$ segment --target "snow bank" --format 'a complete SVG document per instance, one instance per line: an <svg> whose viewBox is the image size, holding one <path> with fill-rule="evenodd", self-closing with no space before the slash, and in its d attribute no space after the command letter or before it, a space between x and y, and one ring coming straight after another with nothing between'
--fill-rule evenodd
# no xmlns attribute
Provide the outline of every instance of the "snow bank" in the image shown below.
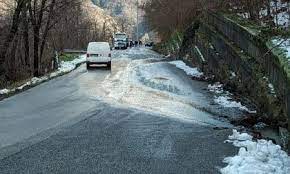
<svg viewBox="0 0 290 174"><path fill-rule="evenodd" d="M197 69L198 68L193 68L188 66L182 61L170 61L172 62L168 62L173 65L174 65L178 68L186 72L186 74L190 76L199 78L203 76L204 74Z"/></svg>
<svg viewBox="0 0 290 174"><path fill-rule="evenodd" d="M233 157L228 157L223 160L229 165L221 169L222 174L290 174L290 158L287 153L282 150L280 146L273 144L272 141L263 140L253 141L253 137L245 133L240 133L236 130L233 130L233 135L229 135L229 140L225 141L228 142L233 143L233 145L240 148L238 154Z"/></svg>
<svg viewBox="0 0 290 174"><path fill-rule="evenodd" d="M0 95L7 94L11 91L8 89L3 89L1 90L0 91Z"/></svg>
<svg viewBox="0 0 290 174"><path fill-rule="evenodd" d="M73 61L64 62L64 61L60 63L59 68L58 70L48 75L41 77L33 77L33 78L22 85L16 88L12 89L4 89L0 90L0 95L8 94L17 90L21 90L28 86L35 85L48 80L51 78L58 76L61 74L69 72L75 69L77 65L86 61L86 57L87 56L83 55L78 58L73 60Z"/></svg>
<svg viewBox="0 0 290 174"><path fill-rule="evenodd" d="M250 110L245 106L243 106L241 102L238 102L234 100L233 99L231 96L234 95L229 92L224 90L223 87L224 85L219 82L216 83L212 85L208 85L208 90L211 92L215 93L214 100L215 103L220 105L226 108L238 108L243 111L245 111L249 113L256 113L256 111L252 111Z"/></svg>
<svg viewBox="0 0 290 174"><path fill-rule="evenodd" d="M241 102L234 101L231 97L227 96L216 96L215 95L214 102L224 107L229 108L240 108L238 109L243 110L249 113L256 113L256 111L250 111L247 107L242 105Z"/></svg>
<svg viewBox="0 0 290 174"><path fill-rule="evenodd" d="M224 85L218 82L212 85L210 83L208 86L208 90L211 92L213 92L217 94L221 94L224 93L223 86Z"/></svg>
<svg viewBox="0 0 290 174"><path fill-rule="evenodd" d="M83 55L78 58L73 60L74 61L70 61L64 62L63 60L60 64L58 71L51 73L50 76L51 78L59 75L60 74L66 73L71 71L75 69L77 65L85 62L86 60L86 55Z"/></svg>

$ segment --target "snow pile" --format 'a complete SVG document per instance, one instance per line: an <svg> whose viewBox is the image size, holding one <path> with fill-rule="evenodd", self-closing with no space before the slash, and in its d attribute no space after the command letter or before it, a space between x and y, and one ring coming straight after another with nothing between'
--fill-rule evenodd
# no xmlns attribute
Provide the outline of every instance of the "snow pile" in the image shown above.
<svg viewBox="0 0 290 174"><path fill-rule="evenodd" d="M171 64L176 66L176 67L185 71L187 75L194 77L195 77L199 78L203 76L204 74L197 69L198 68L193 68L188 66L182 61L170 61L172 62L168 62Z"/></svg>
<svg viewBox="0 0 290 174"><path fill-rule="evenodd" d="M238 76L237 75L235 72L231 71L230 79L233 79Z"/></svg>
<svg viewBox="0 0 290 174"><path fill-rule="evenodd" d="M47 76L42 76L44 77L36 78L38 77L33 77L32 79L21 86L16 88L19 90L23 90L22 89L28 86L33 85L40 83L49 79Z"/></svg>
<svg viewBox="0 0 290 174"><path fill-rule="evenodd" d="M54 72L50 74L50 78L57 76L61 74L69 72L75 69L77 65L85 62L86 60L86 55L81 55L83 56L78 56L80 57L71 61L66 61L68 62L62 61L59 66L58 71Z"/></svg>
<svg viewBox="0 0 290 174"><path fill-rule="evenodd" d="M227 96L215 96L214 101L216 103L223 106L223 107L230 108L240 108L238 109L246 111L250 113L254 111L251 111L246 107L241 104L241 102L234 101L231 97Z"/></svg>
<svg viewBox="0 0 290 174"><path fill-rule="evenodd" d="M216 96L214 96L214 101L215 103L220 105L226 108L239 108L240 110L245 111L249 113L256 113L256 111L252 111L245 106L243 106L241 102L238 102L232 99L234 98L230 97L234 95L227 91L224 91L223 87L224 85L219 82L218 82L212 85L208 85L208 90L216 94Z"/></svg>
<svg viewBox="0 0 290 174"><path fill-rule="evenodd" d="M267 84L269 91L270 94L274 95L274 97L277 97L276 94L275 88L273 84L271 83L270 82L268 78L269 77L263 77L263 78L266 82L268 85Z"/></svg>
<svg viewBox="0 0 290 174"><path fill-rule="evenodd" d="M25 88L26 87L38 84L45 81L49 80L49 79L57 76L61 74L69 72L75 69L77 65L86 61L86 57L87 56L83 55L78 58L73 60L74 61L62 62L61 61L60 66L58 70L57 71L50 74L46 76L40 77L34 77L22 85L16 88L12 89L4 89L0 90L0 95L8 94L17 90L21 90Z"/></svg>
<svg viewBox="0 0 290 174"><path fill-rule="evenodd" d="M208 86L208 90L211 92L213 92L217 94L221 94L224 93L223 86L224 85L218 82L212 85L210 83Z"/></svg>
<svg viewBox="0 0 290 174"><path fill-rule="evenodd" d="M274 45L279 46L277 47L285 51L286 57L289 58L290 58L290 39L286 39L276 38L277 39L273 39L272 42Z"/></svg>
<svg viewBox="0 0 290 174"><path fill-rule="evenodd" d="M253 137L245 133L240 133L236 130L233 130L233 135L229 136L229 140L225 141L230 142L235 146L240 148L239 152L236 156L232 157L228 157L223 160L229 165L221 169L221 174L286 174L290 173L290 158L287 153L282 150L280 146L273 144L272 141L263 140L253 141Z"/></svg>
<svg viewBox="0 0 290 174"><path fill-rule="evenodd" d="M274 85L270 83L269 82L268 86L270 90L271 95L272 94L275 94L276 93L274 87Z"/></svg>
<svg viewBox="0 0 290 174"><path fill-rule="evenodd" d="M7 89L3 89L1 90L0 91L0 95L7 94L11 91Z"/></svg>

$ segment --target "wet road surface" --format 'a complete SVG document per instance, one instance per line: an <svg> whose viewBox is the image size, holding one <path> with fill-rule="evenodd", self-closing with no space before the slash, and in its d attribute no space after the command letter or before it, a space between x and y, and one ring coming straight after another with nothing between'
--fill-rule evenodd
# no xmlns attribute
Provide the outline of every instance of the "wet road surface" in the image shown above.
<svg viewBox="0 0 290 174"><path fill-rule="evenodd" d="M150 106L138 107L130 104L131 100L127 100L130 96L123 95L121 100L116 100L108 96L109 91L103 87L102 83L106 82L114 72L114 65L119 70L126 67L113 63L112 73L104 68L87 71L84 66L69 74L50 81L10 98L0 101L0 173L106 173L218 173L218 169L224 165L222 162L225 157L236 154L236 149L229 145L223 143L231 133L230 129L216 130L214 126L199 124L167 115L162 112L150 112L155 108ZM143 59L157 57L154 53L128 50L115 52L114 58ZM195 84L202 85L200 81Z"/></svg>

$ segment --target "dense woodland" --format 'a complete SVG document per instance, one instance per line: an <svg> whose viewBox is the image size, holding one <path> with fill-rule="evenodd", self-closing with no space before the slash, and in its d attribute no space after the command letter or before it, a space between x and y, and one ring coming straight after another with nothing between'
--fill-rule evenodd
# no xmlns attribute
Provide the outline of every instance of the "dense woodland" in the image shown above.
<svg viewBox="0 0 290 174"><path fill-rule="evenodd" d="M184 30L195 20L201 17L203 13L208 10L223 11L229 13L234 13L240 16L248 19L258 24L274 29L281 28L282 30L286 30L289 28L290 0L217 0L219 1L208 0L149 0L146 4L144 8L146 12L146 17L147 21L150 25L153 30L157 31L163 40L169 37L174 31L179 30Z"/></svg>
<svg viewBox="0 0 290 174"><path fill-rule="evenodd" d="M96 29L82 12L81 7L82 0L0 0L0 84L0 88L8 86L13 82L27 79L34 76L37 77L53 70L53 62L55 58L55 52L67 48L81 49L86 47L87 43L92 40L97 40L101 35L102 31L96 31Z"/></svg>

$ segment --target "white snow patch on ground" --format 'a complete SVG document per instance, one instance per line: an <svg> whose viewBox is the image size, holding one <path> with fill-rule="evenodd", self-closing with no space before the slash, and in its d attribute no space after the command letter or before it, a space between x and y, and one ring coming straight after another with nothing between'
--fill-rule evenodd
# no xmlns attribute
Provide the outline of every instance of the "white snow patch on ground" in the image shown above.
<svg viewBox="0 0 290 174"><path fill-rule="evenodd" d="M2 89L1 91L0 89L0 94L3 95L3 94L7 94L11 91L8 89Z"/></svg>
<svg viewBox="0 0 290 174"><path fill-rule="evenodd" d="M78 64L82 63L86 61L86 55L81 55L83 56L79 56L79 58L75 59L72 61L65 62L63 61L61 62L57 71L51 73L51 74L41 77L33 77L33 78L22 85L16 88L12 89L4 89L0 90L0 93L1 95L8 94L17 90L21 90L26 87L29 86L33 85L38 84L49 79L57 76L61 74L69 72L75 69L77 65Z"/></svg>
<svg viewBox="0 0 290 174"><path fill-rule="evenodd" d="M210 83L208 86L208 90L211 92L213 92L217 94L221 94L224 93L223 86L224 85L218 82L212 85Z"/></svg>
<svg viewBox="0 0 290 174"><path fill-rule="evenodd" d="M219 82L216 83L212 85L208 85L208 90L216 94L214 98L214 102L226 108L238 108L243 111L245 111L249 113L256 113L256 111L252 111L250 110L240 102L235 101L231 96L234 95L227 91L226 91L223 89L224 85Z"/></svg>
<svg viewBox="0 0 290 174"><path fill-rule="evenodd" d="M174 61L168 62L173 65L174 65L178 68L181 69L186 72L186 74L190 76L199 78L204 75L203 73L198 70L198 68L194 68L187 66L183 61L177 60L179 61Z"/></svg>
<svg viewBox="0 0 290 174"><path fill-rule="evenodd" d="M270 90L271 95L272 94L276 94L274 87L274 85L270 83L269 82L268 86Z"/></svg>
<svg viewBox="0 0 290 174"><path fill-rule="evenodd" d="M240 133L236 130L233 130L233 135L229 135L229 140L225 141L228 142L233 143L233 145L240 148L239 152L236 156L232 157L227 157L223 161L229 165L221 169L222 174L290 174L290 158L287 153L282 150L280 146L272 143L272 141L263 140L253 141L253 137L245 133Z"/></svg>
<svg viewBox="0 0 290 174"><path fill-rule="evenodd" d="M75 69L78 64L83 63L86 61L86 55L83 55L79 56L79 58L72 60L74 61L69 61L65 62L63 61L61 62L59 67L57 71L50 74L50 77L54 77L59 75L60 74L69 72Z"/></svg>
<svg viewBox="0 0 290 174"><path fill-rule="evenodd" d="M216 103L226 108L239 108L241 110L245 111L249 113L256 113L256 111L252 111L247 108L247 107L242 105L241 102L234 101L230 96L215 96L214 101Z"/></svg>

